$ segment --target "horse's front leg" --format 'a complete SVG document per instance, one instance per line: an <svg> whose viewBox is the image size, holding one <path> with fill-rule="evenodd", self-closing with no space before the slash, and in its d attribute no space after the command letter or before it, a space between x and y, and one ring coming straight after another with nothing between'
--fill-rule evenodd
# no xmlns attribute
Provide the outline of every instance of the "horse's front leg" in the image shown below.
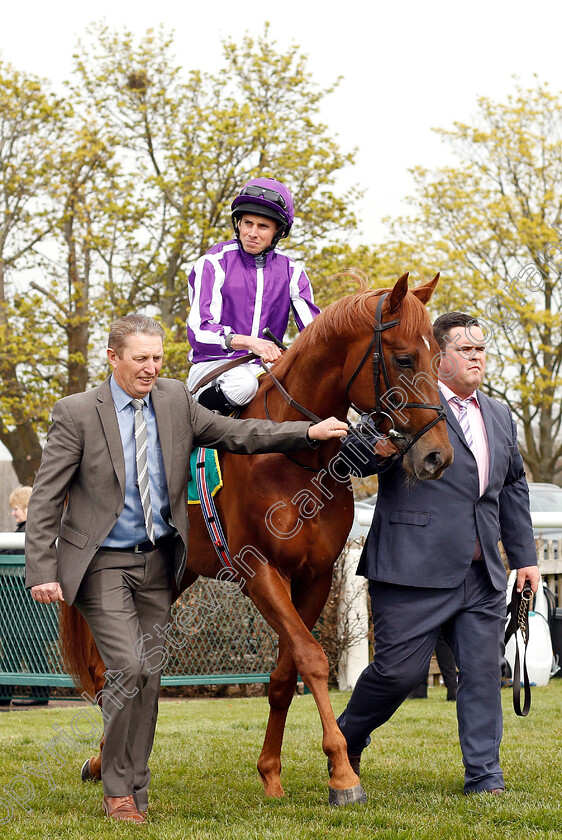
<svg viewBox="0 0 562 840"><path fill-rule="evenodd" d="M281 750L287 714L293 698L297 677L297 670L290 651L285 644L284 640L280 637L279 644L278 663L270 678L268 697L270 710L264 742L257 766L264 788L265 796L280 797L285 794L281 782Z"/></svg>
<svg viewBox="0 0 562 840"><path fill-rule="evenodd" d="M286 585L272 565L262 565L247 583L245 590L265 618L283 642L284 646L279 664L279 680L273 687L273 696L270 700L272 712L260 761L260 773L267 778L266 794L270 791L269 795L283 795L280 780L280 752L283 729L290 701L288 697L290 676L293 688L297 670L313 695L321 720L323 731L323 750L332 763L332 775L330 781L330 801L333 805L365 801L366 797L358 778L349 764L346 742L335 720L328 693L328 662L320 644L315 640L293 604ZM291 670L288 658L289 652L293 662Z"/></svg>

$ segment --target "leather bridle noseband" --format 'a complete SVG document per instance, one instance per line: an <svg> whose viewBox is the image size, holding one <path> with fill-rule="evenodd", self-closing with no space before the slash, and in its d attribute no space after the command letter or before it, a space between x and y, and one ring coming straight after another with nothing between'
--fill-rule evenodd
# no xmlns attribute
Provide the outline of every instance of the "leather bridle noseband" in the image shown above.
<svg viewBox="0 0 562 840"><path fill-rule="evenodd" d="M385 417L391 419L389 414L383 411L380 383L380 372L383 376L386 391L391 391L391 386L385 361L382 344L382 332L400 324L400 318L382 323L382 308L389 293L387 292L379 296L375 312L373 336L369 345L363 357L348 382L346 389L346 394L350 400L351 405L358 413L362 413L353 403L349 396L349 390L372 352L372 363L375 399L374 426L377 432ZM423 427L412 438L392 428L387 434L395 444L401 441L406 441L405 445L401 445L396 457L401 457L427 432L446 417L445 409L441 404L435 405L424 403L418 403L406 402L394 407L402 409L407 408L418 408L436 411L438 415Z"/></svg>

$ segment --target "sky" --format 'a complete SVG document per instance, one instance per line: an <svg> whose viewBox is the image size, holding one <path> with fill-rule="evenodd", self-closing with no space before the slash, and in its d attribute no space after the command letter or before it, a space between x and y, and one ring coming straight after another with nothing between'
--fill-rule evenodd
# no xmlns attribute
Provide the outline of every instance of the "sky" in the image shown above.
<svg viewBox="0 0 562 840"><path fill-rule="evenodd" d="M315 81L326 87L342 76L338 89L325 102L321 115L344 152L357 148L356 165L341 176L340 188L358 183L366 192L358 211L361 222L361 240L368 245L385 238L386 230L381 219L407 211L403 199L414 191L409 169L417 164L432 168L451 162L449 151L431 129L451 127L454 121L469 122L475 114L478 95L504 102L515 86L514 75L525 85L532 85L534 73L555 91L562 90L562 63L559 58L562 5L542 0L533 3L473 0L466 4L440 0L385 2L326 3L322 0L285 0L281 3L240 3L224 0L196 3L173 0L96 0L95 4L50 0L5 0L0 27L0 57L20 70L48 78L58 85L71 74L73 49L89 24L103 19L112 28L122 31L126 28L139 35L162 24L168 32L174 31L177 57L186 70L218 71L222 64L222 41L226 38L241 39L245 34L260 35L267 20L278 51L296 44L308 57L308 67Z"/></svg>

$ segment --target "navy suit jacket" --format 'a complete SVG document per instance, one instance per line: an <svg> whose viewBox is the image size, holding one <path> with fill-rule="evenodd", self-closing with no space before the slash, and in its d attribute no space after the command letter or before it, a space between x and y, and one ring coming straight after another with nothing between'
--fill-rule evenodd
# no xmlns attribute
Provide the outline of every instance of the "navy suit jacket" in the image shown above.
<svg viewBox="0 0 562 840"><path fill-rule="evenodd" d="M478 397L487 434L490 454L489 484L481 496L476 460L466 443L457 419L442 395L450 441L454 451L454 461L438 480L412 482L405 473L399 460L383 473L378 468L378 456L372 456L368 467L359 471L364 476L379 470L379 488L373 520L357 572L373 580L395 584L429 588L455 588L462 584L471 565L477 536L493 586L500 591L506 589L506 574L497 545L501 538L511 569L538 564L529 509L529 495L522 459L517 446L516 429L508 407L478 391Z"/></svg>

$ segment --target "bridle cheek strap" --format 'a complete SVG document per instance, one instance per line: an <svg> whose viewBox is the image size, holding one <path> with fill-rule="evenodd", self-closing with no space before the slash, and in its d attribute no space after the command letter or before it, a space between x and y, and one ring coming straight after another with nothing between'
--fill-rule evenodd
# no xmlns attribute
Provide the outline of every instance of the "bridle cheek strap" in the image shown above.
<svg viewBox="0 0 562 840"><path fill-rule="evenodd" d="M374 426L378 430L385 417L390 415L383 411L380 383L380 376L382 371L386 392L391 390L391 385L384 357L382 345L382 332L400 324L400 318L386 322L382 322L382 308L389 293L387 292L379 296L375 312L373 331L373 336L363 357L348 382L346 389L346 394L353 408L360 413L349 397L349 390L372 352L372 363L374 390L375 397ZM446 417L445 410L441 404L435 405L424 403L408 403L400 404L400 409L409 408L417 408L436 411L438 415L428 423L411 438L395 433L393 441L400 437L408 441L393 458L397 458L403 455L427 432Z"/></svg>

